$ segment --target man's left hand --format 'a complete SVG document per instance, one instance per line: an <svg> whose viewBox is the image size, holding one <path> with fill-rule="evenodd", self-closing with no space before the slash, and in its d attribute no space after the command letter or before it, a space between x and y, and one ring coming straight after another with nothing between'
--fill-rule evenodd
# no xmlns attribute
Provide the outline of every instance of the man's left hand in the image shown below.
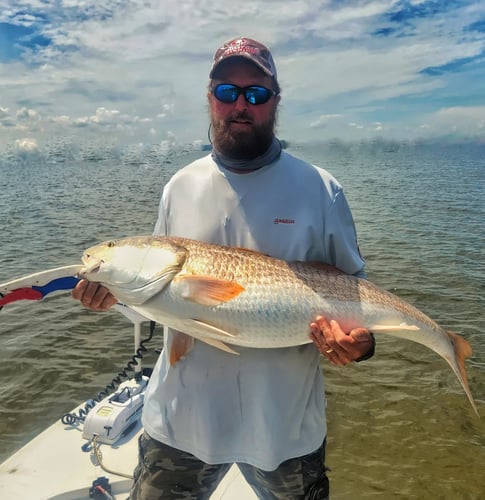
<svg viewBox="0 0 485 500"><path fill-rule="evenodd" d="M357 328L352 330L348 333L344 332L337 321L333 320L329 321L323 316L317 316L310 324L311 330L310 337L322 355L326 357L331 362L336 365L342 366L354 361L358 360L370 352L374 345L374 339L371 333L365 328Z"/></svg>

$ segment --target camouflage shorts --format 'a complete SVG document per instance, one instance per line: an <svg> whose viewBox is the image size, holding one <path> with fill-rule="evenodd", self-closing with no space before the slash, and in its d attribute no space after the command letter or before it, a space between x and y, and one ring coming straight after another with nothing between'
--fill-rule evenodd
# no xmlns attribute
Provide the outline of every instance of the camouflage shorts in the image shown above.
<svg viewBox="0 0 485 500"><path fill-rule="evenodd" d="M212 465L204 463L189 453L178 450L157 441L144 433L139 440L139 463L135 470L130 500L204 500L209 498L232 464L220 464ZM284 462L274 471L264 471L243 463L237 464L241 472L260 500L327 500L329 495L329 484L324 463L325 455L325 441L319 449L305 456L291 459Z"/></svg>

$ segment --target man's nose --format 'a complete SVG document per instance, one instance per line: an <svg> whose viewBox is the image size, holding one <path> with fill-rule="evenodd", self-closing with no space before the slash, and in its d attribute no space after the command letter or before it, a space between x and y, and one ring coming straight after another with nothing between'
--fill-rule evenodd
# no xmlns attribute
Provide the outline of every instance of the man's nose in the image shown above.
<svg viewBox="0 0 485 500"><path fill-rule="evenodd" d="M248 104L245 98L244 94L240 93L242 94L239 94L237 99L234 104L235 108L239 110L247 109L248 105Z"/></svg>

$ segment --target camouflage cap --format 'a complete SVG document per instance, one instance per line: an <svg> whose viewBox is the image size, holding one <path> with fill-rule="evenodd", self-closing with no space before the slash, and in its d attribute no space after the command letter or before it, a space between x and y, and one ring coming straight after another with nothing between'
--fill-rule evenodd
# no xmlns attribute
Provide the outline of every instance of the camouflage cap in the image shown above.
<svg viewBox="0 0 485 500"><path fill-rule="evenodd" d="M265 73L277 81L277 76L276 67L270 51L266 46L252 39L243 37L234 39L224 43L215 53L212 67L209 75L212 79L216 69L220 63L232 57L243 57L251 61L255 64Z"/></svg>

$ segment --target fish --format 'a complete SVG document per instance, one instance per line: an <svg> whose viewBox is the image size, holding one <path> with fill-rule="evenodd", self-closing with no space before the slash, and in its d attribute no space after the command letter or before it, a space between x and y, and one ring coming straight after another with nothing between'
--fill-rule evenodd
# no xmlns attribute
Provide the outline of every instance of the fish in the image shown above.
<svg viewBox="0 0 485 500"><path fill-rule="evenodd" d="M332 266L318 262L288 262L249 249L211 244L185 238L166 236L135 236L104 242L87 249L82 256L83 267L78 276L102 284L121 302L147 318L183 333L175 337L170 352L170 363L174 364L186 355L191 345L186 335L232 354L237 354L237 346L256 348L277 348L303 345L311 342L309 324L318 314L338 322L345 332L361 326L374 333L385 334L417 342L433 350L448 362L457 377L477 415L478 411L467 381L465 360L472 356L472 348L464 338L443 328L414 306L365 279L350 275Z"/></svg>

